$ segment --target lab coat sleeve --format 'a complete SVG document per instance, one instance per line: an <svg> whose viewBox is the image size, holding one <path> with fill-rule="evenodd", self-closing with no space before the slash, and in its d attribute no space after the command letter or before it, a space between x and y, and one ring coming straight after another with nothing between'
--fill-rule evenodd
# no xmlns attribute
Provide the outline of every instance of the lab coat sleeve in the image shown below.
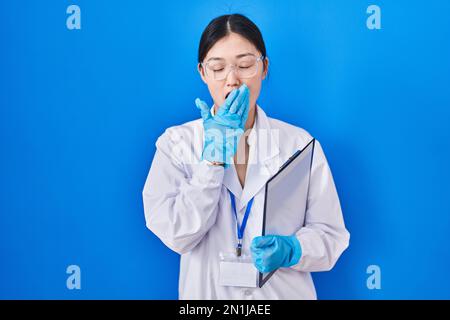
<svg viewBox="0 0 450 320"><path fill-rule="evenodd" d="M340 204L338 196L331 172L320 143L316 139L312 165L307 206L305 217L305 225L296 234L302 249L302 255L298 263L291 268L307 272L327 271L332 269L343 251L348 247L350 235L345 227Z"/></svg>
<svg viewBox="0 0 450 320"><path fill-rule="evenodd" d="M187 175L182 163L173 152L174 146L167 131L158 140L156 144L157 149L143 189L143 198L146 226L166 245L175 252L182 254L190 251L197 245L215 222L224 172L224 168L220 166L211 166L201 162L192 165L192 174Z"/></svg>

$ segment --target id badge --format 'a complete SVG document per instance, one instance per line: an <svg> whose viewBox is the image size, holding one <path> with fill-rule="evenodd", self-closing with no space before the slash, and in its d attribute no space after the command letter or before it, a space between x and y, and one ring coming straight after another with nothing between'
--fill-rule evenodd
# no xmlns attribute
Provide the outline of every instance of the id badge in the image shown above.
<svg viewBox="0 0 450 320"><path fill-rule="evenodd" d="M225 253L227 254L220 253L220 260L219 283L222 286L245 287L254 288L258 286L258 278L259 274L253 263L250 255L243 255L239 257L234 253Z"/></svg>

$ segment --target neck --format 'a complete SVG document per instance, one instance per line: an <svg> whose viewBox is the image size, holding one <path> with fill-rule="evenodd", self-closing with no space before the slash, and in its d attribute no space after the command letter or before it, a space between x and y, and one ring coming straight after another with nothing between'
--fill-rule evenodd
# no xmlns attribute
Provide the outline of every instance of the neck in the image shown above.
<svg viewBox="0 0 450 320"><path fill-rule="evenodd" d="M256 114L256 105L255 105L251 108L250 108L247 120L245 126L245 131L247 131L249 129L253 128L255 120Z"/></svg>

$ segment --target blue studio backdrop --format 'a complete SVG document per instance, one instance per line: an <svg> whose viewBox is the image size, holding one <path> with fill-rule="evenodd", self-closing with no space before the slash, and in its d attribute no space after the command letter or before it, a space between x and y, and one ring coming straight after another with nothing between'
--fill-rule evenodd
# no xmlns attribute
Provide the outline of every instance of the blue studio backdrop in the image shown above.
<svg viewBox="0 0 450 320"><path fill-rule="evenodd" d="M269 77L264 81L259 103L269 115L304 128L321 141L332 170L347 226L351 234L350 246L331 272L313 274L320 299L450 299L450 252L448 248L450 225L450 130L448 124L450 117L450 1L397 0L211 1L19 1L0 1L0 299L177 299L179 256L167 248L145 226L141 192L155 151L155 140L168 127L200 117L193 100L198 96L211 104L211 98L196 70L197 49L201 33L209 21L218 15L237 12L247 15L259 26L264 36L270 61ZM72 265L79 266L81 288L69 289L67 283ZM381 281L376 289L370 286L372 270L376 270ZM371 26L371 4L377 7L378 27ZM79 26L70 27L70 16L75 13L79 16Z"/></svg>

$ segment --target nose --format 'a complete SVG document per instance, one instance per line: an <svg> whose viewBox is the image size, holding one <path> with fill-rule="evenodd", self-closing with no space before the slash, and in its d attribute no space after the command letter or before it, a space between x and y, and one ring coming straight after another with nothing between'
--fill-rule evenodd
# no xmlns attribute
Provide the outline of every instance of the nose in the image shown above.
<svg viewBox="0 0 450 320"><path fill-rule="evenodd" d="M230 87L233 86L239 86L240 84L240 80L238 76L237 78L236 70L235 66L232 66L227 75L226 80L226 85Z"/></svg>

